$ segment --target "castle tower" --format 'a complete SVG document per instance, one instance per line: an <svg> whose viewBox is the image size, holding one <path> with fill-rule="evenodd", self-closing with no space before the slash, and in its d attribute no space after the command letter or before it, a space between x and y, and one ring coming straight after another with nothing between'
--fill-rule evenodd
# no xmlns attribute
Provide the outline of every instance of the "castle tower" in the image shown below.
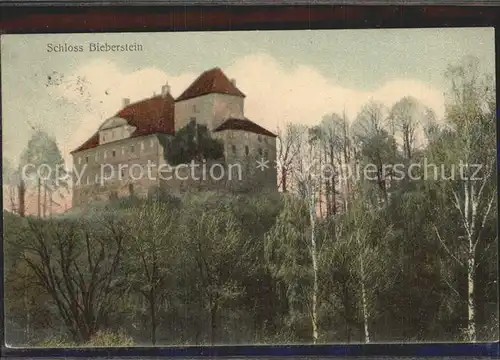
<svg viewBox="0 0 500 360"><path fill-rule="evenodd" d="M175 101L175 131L187 125L191 121L195 121L199 124L206 125L211 132L229 118L243 118L244 114L244 100L245 96L236 86L235 79L231 80L224 74L220 68L216 67L202 73Z"/></svg>

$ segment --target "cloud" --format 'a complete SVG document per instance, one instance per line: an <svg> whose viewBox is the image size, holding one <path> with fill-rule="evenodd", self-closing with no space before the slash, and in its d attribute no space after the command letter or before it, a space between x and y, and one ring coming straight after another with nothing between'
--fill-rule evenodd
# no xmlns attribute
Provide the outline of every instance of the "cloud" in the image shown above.
<svg viewBox="0 0 500 360"><path fill-rule="evenodd" d="M273 130L287 122L311 125L318 123L324 115L334 112L341 113L345 110L348 117L352 119L364 104L371 100L382 102L389 107L405 96L412 96L434 109L440 119L444 114L444 96L438 89L414 79L395 79L371 91L360 91L343 87L323 75L312 67L304 65L289 68L282 65L274 58L266 54L254 54L237 59L228 69L223 69L228 77L237 79L237 85L247 96L245 100L245 115L249 118L263 126ZM84 79L84 94L75 86L60 86L51 90L51 95L78 105L80 120L80 125L70 137L61 141L63 153L69 162L69 152L78 146L91 136L105 119L115 114L122 107L122 98L129 98L133 102L158 94L167 80L175 97L180 94L198 74L186 73L175 75L168 73L168 69L147 68L131 71L118 68L114 63L102 60L94 60L77 69L67 80L76 84L77 79Z"/></svg>
<svg viewBox="0 0 500 360"><path fill-rule="evenodd" d="M228 75L237 79L239 87L247 94L245 108L247 116L270 128L275 128L277 124L289 122L311 125L317 123L326 114L334 112L341 114L345 110L346 114L350 119L354 118L364 104L371 100L382 102L387 106L391 106L405 96L412 96L419 100L425 105L434 109L440 118L444 115L444 98L442 93L428 85L413 79L396 79L370 92L346 88L325 77L314 68L302 65L295 68L288 69L280 65L278 61L265 54L257 54L240 59L226 71Z"/></svg>

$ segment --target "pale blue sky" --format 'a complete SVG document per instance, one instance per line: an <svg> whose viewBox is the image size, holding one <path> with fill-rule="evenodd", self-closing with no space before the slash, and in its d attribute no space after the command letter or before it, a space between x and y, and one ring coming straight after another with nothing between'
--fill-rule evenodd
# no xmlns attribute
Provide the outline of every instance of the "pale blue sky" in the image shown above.
<svg viewBox="0 0 500 360"><path fill-rule="evenodd" d="M31 134L26 120L43 125L47 130L55 135L61 143L67 143L82 126L83 115L63 99L55 99L46 86L46 76L54 71L64 74L74 74L78 69L95 60L110 62L123 74L132 74L143 69L156 69L172 76L181 77L185 74L196 74L215 66L225 69L243 69L243 63L248 64L256 54L264 55L276 65L283 74L288 74L287 81L291 81L301 67L306 67L330 86L360 93L373 92L391 82L407 80L417 81L441 93L445 91L447 86L443 74L448 64L458 62L463 56L474 55L479 58L485 72L494 73L494 30L490 28L448 29L339 30L263 31L202 33L150 33L102 34L2 35L2 63L3 149L6 156L16 158ZM47 43L83 44L96 41L114 43L141 43L145 51L132 53L46 53ZM238 84L247 85L242 90L250 96L253 88L249 81L244 79L244 70L238 78ZM268 72L262 71L264 77L258 80L263 83L270 81ZM280 115L275 111L268 114L275 117ZM405 96L405 89L401 89L401 96ZM319 108L312 101L309 106ZM259 71L254 71L253 76L259 76Z"/></svg>

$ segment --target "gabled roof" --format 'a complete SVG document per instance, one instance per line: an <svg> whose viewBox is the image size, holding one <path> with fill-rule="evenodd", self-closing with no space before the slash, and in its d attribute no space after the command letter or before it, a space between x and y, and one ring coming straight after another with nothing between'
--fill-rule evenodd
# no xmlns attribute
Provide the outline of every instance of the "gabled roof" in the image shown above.
<svg viewBox="0 0 500 360"><path fill-rule="evenodd" d="M174 119L174 107L175 103L174 99L170 94L166 94L164 97L160 95L128 105L117 113L115 117L126 119L129 125L136 127L135 131L130 136L134 137L158 133L162 133L173 134L175 130ZM80 146L70 153L73 153L93 148L99 146L99 134L98 131Z"/></svg>
<svg viewBox="0 0 500 360"><path fill-rule="evenodd" d="M227 94L242 97L246 97L227 77L220 68L217 67L204 72L175 100L178 101L186 100L211 93Z"/></svg>
<svg viewBox="0 0 500 360"><path fill-rule="evenodd" d="M240 130L273 137L277 137L278 136L257 124L246 118L241 119L235 118L229 118L220 125L212 131L217 132L228 130Z"/></svg>

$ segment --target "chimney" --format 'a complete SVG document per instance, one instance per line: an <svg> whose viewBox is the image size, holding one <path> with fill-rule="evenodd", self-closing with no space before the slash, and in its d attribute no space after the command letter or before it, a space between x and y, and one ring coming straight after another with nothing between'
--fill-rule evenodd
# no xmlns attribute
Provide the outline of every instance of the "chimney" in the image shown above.
<svg viewBox="0 0 500 360"><path fill-rule="evenodd" d="M168 94L170 94L170 86L167 82L166 84L162 86L162 90L161 93L162 97L164 97Z"/></svg>
<svg viewBox="0 0 500 360"><path fill-rule="evenodd" d="M130 99L128 98L123 98L123 107L125 107L129 105L130 103Z"/></svg>
<svg viewBox="0 0 500 360"><path fill-rule="evenodd" d="M236 79L233 78L230 80L233 86L236 86Z"/></svg>

